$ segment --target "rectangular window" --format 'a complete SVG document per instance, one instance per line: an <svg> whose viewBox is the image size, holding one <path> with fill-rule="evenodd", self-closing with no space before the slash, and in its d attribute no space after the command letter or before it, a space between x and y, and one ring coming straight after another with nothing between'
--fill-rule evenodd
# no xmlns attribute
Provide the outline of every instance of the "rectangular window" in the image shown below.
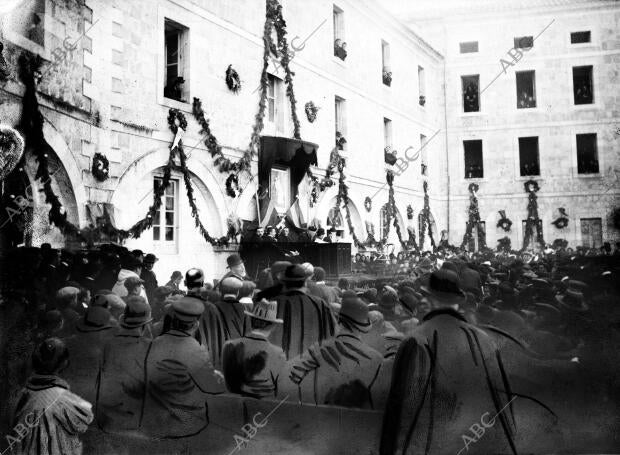
<svg viewBox="0 0 620 455"><path fill-rule="evenodd" d="M523 36L521 37L515 37L514 40L514 48L517 49L530 49L533 47L534 41L532 36Z"/></svg>
<svg viewBox="0 0 620 455"><path fill-rule="evenodd" d="M480 112L479 95L479 75L473 75L469 76L461 76L462 82L463 106L464 112Z"/></svg>
<svg viewBox="0 0 620 455"><path fill-rule="evenodd" d="M600 248L602 245L602 218L582 218L580 220L582 239L582 246L589 248Z"/></svg>
<svg viewBox="0 0 620 455"><path fill-rule="evenodd" d="M594 174L599 173L599 167L597 145L597 134L592 133L590 134L577 134L576 137L577 152L578 174Z"/></svg>
<svg viewBox="0 0 620 455"><path fill-rule="evenodd" d="M165 59L165 63L164 82L165 80L164 95L167 98L183 102L189 101L189 48L188 41L189 29L171 20L165 19L165 47L164 51Z"/></svg>
<svg viewBox="0 0 620 455"><path fill-rule="evenodd" d="M392 122L390 119L384 118L384 147L386 151L391 152L392 142Z"/></svg>
<svg viewBox="0 0 620 455"><path fill-rule="evenodd" d="M515 72L516 76L517 104L518 109L532 108L536 107L535 73L535 71L522 71L520 72Z"/></svg>
<svg viewBox="0 0 620 455"><path fill-rule="evenodd" d="M268 81L267 90L267 132L274 134L284 132L284 114L283 95L282 80L270 74L267 74Z"/></svg>
<svg viewBox="0 0 620 455"><path fill-rule="evenodd" d="M155 214L153 221L153 240L160 242L175 242L177 235L177 212L178 208L177 197L177 192L178 180L171 180L168 186L164 191L162 198L162 204ZM154 191L157 191L164 181L161 177L155 177L154 182Z"/></svg>
<svg viewBox="0 0 620 455"><path fill-rule="evenodd" d="M346 150L346 137L347 133L346 122L346 100L336 95L335 100L335 124L336 144L340 150Z"/></svg>
<svg viewBox="0 0 620 455"><path fill-rule="evenodd" d="M382 40L382 76L384 85L391 86L392 76L390 61L390 45L386 41Z"/></svg>
<svg viewBox="0 0 620 455"><path fill-rule="evenodd" d="M24 2L12 2L15 3L21 3L20 7L14 9L11 13L8 20L11 28L14 32L24 37L40 46L44 47L45 30L44 29L45 24L46 0L27 0Z"/></svg>
<svg viewBox="0 0 620 455"><path fill-rule="evenodd" d="M333 8L333 20L334 42L334 55L344 61L346 57L346 46L344 30L344 15L343 10L334 5Z"/></svg>
<svg viewBox="0 0 620 455"><path fill-rule="evenodd" d="M424 134L420 134L420 145L421 149L420 153L421 159L421 175L425 175L424 176L428 175L427 149L426 146L427 138Z"/></svg>
<svg viewBox="0 0 620 455"><path fill-rule="evenodd" d="M478 41L473 41L469 42L462 42L459 44L460 48L460 53L474 53L478 52Z"/></svg>
<svg viewBox="0 0 620 455"><path fill-rule="evenodd" d="M426 105L425 104L426 99L425 94L425 71L423 67L422 66L418 66L418 77L419 99L419 104L422 106Z"/></svg>
<svg viewBox="0 0 620 455"><path fill-rule="evenodd" d="M465 178L483 178L483 165L482 144L482 140L463 140L464 148Z"/></svg>
<svg viewBox="0 0 620 455"><path fill-rule="evenodd" d="M592 76L593 70L593 66L587 66L573 67L573 81L574 101L575 105L590 104L594 103Z"/></svg>
<svg viewBox="0 0 620 455"><path fill-rule="evenodd" d="M572 32L571 35L571 44L591 43L591 32L589 31L581 31L579 32Z"/></svg>
<svg viewBox="0 0 620 455"><path fill-rule="evenodd" d="M540 175L539 162L539 158L538 137L520 137L519 142L520 176L536 176Z"/></svg>

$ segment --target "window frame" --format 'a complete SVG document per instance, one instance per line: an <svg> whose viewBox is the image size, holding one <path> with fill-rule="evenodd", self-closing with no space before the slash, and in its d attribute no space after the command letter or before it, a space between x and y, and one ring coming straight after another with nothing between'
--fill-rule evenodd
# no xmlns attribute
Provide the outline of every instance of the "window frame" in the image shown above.
<svg viewBox="0 0 620 455"><path fill-rule="evenodd" d="M268 79L267 90L267 101L265 123L265 132L270 133L275 136L281 136L285 135L286 127L286 109L284 103L284 97L283 80L277 76L268 71L267 75ZM270 102L273 98L274 116L273 120L270 120L269 116ZM273 86L273 96L270 96L270 92Z"/></svg>
<svg viewBox="0 0 620 455"><path fill-rule="evenodd" d="M346 105L346 99L343 98L337 95L334 95L334 112L335 116L334 121L334 135L339 132L348 142L347 135L347 128ZM347 151L347 141L343 145L343 151Z"/></svg>
<svg viewBox="0 0 620 455"><path fill-rule="evenodd" d="M480 74L471 74L467 75L460 75L461 82L460 99L461 97L462 114L478 114L482 112L481 106L480 87ZM477 110L467 111L465 109L465 79L476 78L477 82L477 98L478 108Z"/></svg>
<svg viewBox="0 0 620 455"><path fill-rule="evenodd" d="M592 39L592 30L579 30L581 31L569 32L569 42L571 46L573 46L578 45L576 46L588 45L592 44L593 40ZM588 33L588 41L580 42L573 42L573 35L578 34L580 33Z"/></svg>
<svg viewBox="0 0 620 455"><path fill-rule="evenodd" d="M576 171L578 177L587 176L601 176L601 163L599 154L598 141L598 133L594 132L586 132L584 133L576 133L574 142L575 146ZM579 136L594 136L594 146L597 165L597 172L579 172Z"/></svg>
<svg viewBox="0 0 620 455"><path fill-rule="evenodd" d="M579 217L579 230L580 242L581 246L588 248L593 248L598 249L602 246L604 242L603 217L593 217ZM594 245L585 245L585 240L583 234L583 225L584 221L592 222L593 221L598 221L600 225L600 245L592 244Z"/></svg>
<svg viewBox="0 0 620 455"><path fill-rule="evenodd" d="M339 63L344 64L346 60L344 60L336 54L335 44L337 40L341 40L344 44L346 42L345 24L344 11L342 8L335 4L332 4L332 26L333 30L332 51L332 58Z"/></svg>
<svg viewBox="0 0 620 455"><path fill-rule="evenodd" d="M386 117L383 117L383 126L384 148L384 152L387 147L390 147L390 151L392 151L393 143L393 124L392 120Z"/></svg>
<svg viewBox="0 0 620 455"><path fill-rule="evenodd" d="M591 106L596 104L595 84L594 69L594 64L587 64L585 65L571 66L571 92L572 96L571 105L575 107ZM589 67L590 71L589 77L590 81L591 102L587 103L577 103L575 99L576 94L575 85L575 70Z"/></svg>
<svg viewBox="0 0 620 455"><path fill-rule="evenodd" d="M538 101L536 87L536 71L534 68L529 70L515 71L515 79L516 101L516 109L520 111L524 110L528 111L529 110L538 108ZM534 105L529 107L519 107L519 75L531 74L532 76L531 82L533 95L533 101Z"/></svg>
<svg viewBox="0 0 620 455"><path fill-rule="evenodd" d="M171 176L169 185L162 196L162 205L157 212L160 220L153 220L151 240L158 250L172 254L178 251L180 227L179 223L180 219L179 191L180 185L180 179ZM169 197L168 192L171 186L174 190L173 197L173 231L173 240L166 240L166 228L169 226L166 223L166 213L171 211L166 209L166 199ZM153 184L157 181L163 181L163 173L155 173L153 176ZM155 239L155 228L159 229L159 239Z"/></svg>
<svg viewBox="0 0 620 455"><path fill-rule="evenodd" d="M513 38L513 49L518 50L522 49L528 52L533 49L534 45L534 36L532 35L521 35L523 36L518 36ZM524 39L529 40L527 41L531 40L531 46L529 47L521 47L521 43Z"/></svg>
<svg viewBox="0 0 620 455"><path fill-rule="evenodd" d="M540 156L540 140L539 136L522 136L517 138L518 153L519 161L518 165L519 171L519 175L521 178L534 177L541 177ZM521 145L522 145L522 141L527 139L536 139L536 164L538 173L534 174L523 174L523 165L522 163L523 161Z"/></svg>
<svg viewBox="0 0 620 455"><path fill-rule="evenodd" d="M429 171L427 149L426 145L428 141L426 140L428 139L426 135L420 133L420 158L421 162L420 163L420 175L424 176L428 176Z"/></svg>
<svg viewBox="0 0 620 455"><path fill-rule="evenodd" d="M479 42L480 41L477 40L473 41L465 41L459 42L459 54L464 54L479 53ZM465 50L464 52L464 45L469 45L474 44L475 42L475 50Z"/></svg>
<svg viewBox="0 0 620 455"><path fill-rule="evenodd" d="M424 109L426 102L426 81L425 68L418 64L418 106ZM424 97L425 101L424 103L420 102L422 97Z"/></svg>
<svg viewBox="0 0 620 455"><path fill-rule="evenodd" d="M190 57L190 28L169 17L164 17L164 37L163 88L161 94L163 99L185 105L190 104L191 96ZM184 79L181 100L165 96L164 91L168 83L168 68L175 65L177 69L177 77L181 77ZM174 30L177 38L177 59L175 64L168 63L168 34L169 30Z"/></svg>
<svg viewBox="0 0 620 455"><path fill-rule="evenodd" d="M482 139L475 138L475 139L462 139L463 149L463 175L464 180L468 181L484 179L484 147ZM466 143L474 143L479 141L480 145L480 151L481 173L483 175L468 177L467 174L467 154Z"/></svg>

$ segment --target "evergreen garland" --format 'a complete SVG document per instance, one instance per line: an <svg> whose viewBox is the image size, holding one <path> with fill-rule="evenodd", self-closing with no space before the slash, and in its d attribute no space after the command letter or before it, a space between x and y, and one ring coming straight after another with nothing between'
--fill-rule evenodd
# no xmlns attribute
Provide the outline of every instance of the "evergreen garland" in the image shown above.
<svg viewBox="0 0 620 455"><path fill-rule="evenodd" d="M413 226L413 219L414 211L410 203L407 207L407 218L412 224L411 229L408 229L409 237L408 241L407 242L408 246L413 248L415 251L419 251L419 248L416 241L415 230Z"/></svg>
<svg viewBox="0 0 620 455"><path fill-rule="evenodd" d="M393 226L395 227L397 235L403 249L407 251L407 243L403 239L400 225L398 221L397 212L395 201L393 184L394 178L394 174L390 169L386 173L386 180L388 184L389 188L388 195L388 224L391 217L393 221ZM387 228L385 237L387 237L389 230L389 223ZM383 241L388 239L382 239Z"/></svg>
<svg viewBox="0 0 620 455"><path fill-rule="evenodd" d="M477 227L478 245L479 250L482 250L486 248L486 243L484 234L480 228L480 215L478 205L478 200L476 194L479 189L478 183L471 183L468 188L470 195L470 205L468 211L468 221L466 224L466 229L461 246L463 249L472 239L472 234L474 226Z"/></svg>
<svg viewBox="0 0 620 455"><path fill-rule="evenodd" d="M545 245L542 232L541 221L538 214L538 207L536 194L540 188L537 182L533 180L529 180L524 183L524 188L528 196L528 207L527 205L528 215L526 220L525 233L523 243L523 250L527 249L534 234L534 229L536 229L536 240L542 249Z"/></svg>
<svg viewBox="0 0 620 455"><path fill-rule="evenodd" d="M431 245L434 249L436 246L435 241L433 235L432 228L430 220L430 206L428 192L428 183L425 179L423 182L424 199L424 203L423 208L421 212L422 218L422 225L419 232L420 240L420 248L423 248L424 242L424 238L427 228L428 230L428 234L430 239Z"/></svg>
<svg viewBox="0 0 620 455"><path fill-rule="evenodd" d="M350 233L353 239L354 244L357 248L364 246L357 236L351 219L351 215L349 206L348 187L345 182L346 177L344 173L345 163L344 159L340 158L337 167L340 174L339 177L339 189L336 200L336 207L344 206L345 211L345 215Z"/></svg>

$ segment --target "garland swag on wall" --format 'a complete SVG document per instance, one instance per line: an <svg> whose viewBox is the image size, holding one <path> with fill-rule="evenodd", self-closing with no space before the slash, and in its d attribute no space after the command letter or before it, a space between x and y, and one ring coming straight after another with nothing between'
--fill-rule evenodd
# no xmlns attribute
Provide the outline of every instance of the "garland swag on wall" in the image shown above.
<svg viewBox="0 0 620 455"><path fill-rule="evenodd" d="M419 234L420 238L420 248L423 248L424 242L424 238L427 228L432 248L436 248L436 244L433 236L432 227L430 220L430 208L428 192L428 183L425 179L423 182L424 199L424 203L423 208L421 212L422 217L422 222Z"/></svg>
<svg viewBox="0 0 620 455"><path fill-rule="evenodd" d="M389 169L386 173L386 180L389 187L388 196L388 224L391 217L393 220L393 226L395 227L397 235L403 249L407 251L407 242L403 240L401 229L400 225L398 221L397 212L395 201L393 184L394 178L394 173ZM388 228L386 231L386 237L388 236L389 230ZM388 239L382 239L382 242L384 242Z"/></svg>
<svg viewBox="0 0 620 455"><path fill-rule="evenodd" d="M289 64L290 60L287 39L286 23L282 15L282 8L277 0L267 0L266 7L266 17L263 34L263 64L261 73L259 94L260 93L258 109L252 131L249 145L238 162L233 162L224 156L222 149L210 128L209 120L205 118L201 100L197 98L193 99L192 114L201 127L200 134L205 136L204 143L214 160L215 167L222 173L230 173L238 174L243 171L250 173L250 166L253 157L257 155L260 144L260 134L264 127L264 119L267 101L268 75L267 71L271 53L281 54L280 63L285 72L286 93L289 98L294 129L293 135L295 139L301 139L300 130L300 123L296 110L296 100L293 85L293 73L290 69ZM278 43L273 43L272 31L275 27Z"/></svg>
<svg viewBox="0 0 620 455"><path fill-rule="evenodd" d="M534 234L534 229L536 229L536 240L542 249L545 245L542 230L542 224L538 214L538 207L536 194L540 189L540 188L537 182L533 180L529 180L524 183L525 192L528 193L528 204L527 208L528 212L525 228L525 233L523 243L523 250L527 249L531 241Z"/></svg>
<svg viewBox="0 0 620 455"><path fill-rule="evenodd" d="M166 188L169 184L177 150L181 160L181 168L187 185L189 181L189 172L186 165L186 159L180 140L177 146L171 148L167 165L165 167L162 182L154 191L153 202L144 218L135 223L129 230L117 229L108 222L102 226L93 227L82 230L67 220L67 215L58 197L53 191L48 166L49 153L53 153L53 149L46 141L43 132L43 117L40 112L36 92L35 73L40 73L42 61L40 57L29 57L22 53L20 57L20 77L26 88L23 99L23 107L21 120L18 128L23 132L26 143L26 147L32 151L38 164L35 179L41 179L44 183L43 188L46 203L50 204L49 221L65 234L89 243L99 240L104 235L123 241L130 237L137 238L147 229L151 227L156 213L162 205L162 198ZM192 194L193 190L190 185L187 189L193 216L205 240L214 245L218 246L227 244L226 237L215 239L210 236L200 222ZM168 118L170 129L176 134L179 127L188 126L185 117L178 111L170 110Z"/></svg>
<svg viewBox="0 0 620 455"><path fill-rule="evenodd" d="M477 194L479 187L477 183L471 183L468 188L470 195L470 204L468 210L468 221L466 224L466 229L461 246L463 248L470 243L473 237L472 234L474 226L477 227L478 245L479 250L486 249L486 243L484 233L480 228L481 221L479 212Z"/></svg>
<svg viewBox="0 0 620 455"><path fill-rule="evenodd" d="M407 231L408 231L409 238L407 242L408 246L413 248L416 251L420 251L416 241L415 229L413 226L414 210L410 203L405 210L407 210L406 214L408 221L409 219Z"/></svg>
<svg viewBox="0 0 620 455"><path fill-rule="evenodd" d="M348 226L350 234L353 239L354 245L359 248L363 247L363 243L358 239L351 219L351 215L349 206L348 187L345 182L346 177L344 173L345 163L345 159L340 158L337 165L339 173L339 190L336 199L336 207L344 206L345 212L345 216Z"/></svg>

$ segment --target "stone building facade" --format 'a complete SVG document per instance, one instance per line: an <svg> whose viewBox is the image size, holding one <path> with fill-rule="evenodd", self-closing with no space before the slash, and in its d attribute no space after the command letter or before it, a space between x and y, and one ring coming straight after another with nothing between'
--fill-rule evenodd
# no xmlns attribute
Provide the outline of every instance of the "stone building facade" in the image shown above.
<svg viewBox="0 0 620 455"><path fill-rule="evenodd" d="M225 194L225 175L218 172L202 141L198 125L191 115L192 98L200 98L214 133L229 159L239 159L247 146L259 102L258 86L262 67L265 8L264 1L153 0L24 0L14 11L1 13L4 56L13 72L0 88L0 122L15 126L20 118L24 88L17 75L17 58L22 51L40 55L46 61L45 70L38 88L45 137L55 151L50 167L56 166L52 186L60 196L69 220L83 228L92 223L89 207L98 203L113 204L116 227L125 229L144 216L152 200L154 183L165 166L173 136L166 124L169 108L181 109L189 123L183 140L202 221L213 236L225 235L230 214L249 220L256 219L256 179L242 178L240 184L246 189L234 200ZM389 198L385 180L384 147L402 152L409 147L419 148L423 136L430 137L445 121L443 85L443 57L416 34L371 1L303 1L283 0L283 14L287 24L289 42L298 48L291 62L302 139L319 145L316 175L320 177L327 166L337 130L346 137L347 176L353 225L359 237L366 238L365 221L371 221L380 230L380 211ZM228 251L215 249L204 242L194 226L180 174L173 174L174 184L166 194L169 210L162 209L158 226L127 242L128 247L153 252L162 259L154 268L162 280L173 271L201 265L212 278L222 273ZM444 138L436 138L424 154L428 170L424 177L419 163L395 181L398 216L405 233L407 204L413 207L416 218L422 206L422 178L430 182L431 208L435 231L447 222L444 176L447 165ZM285 97L284 72L273 60L269 62L270 84L270 109L263 134L290 137L292 132L291 110ZM32 158L24 171L29 182L34 216L31 244L50 243L63 246L63 236L47 222L47 206L35 176L36 166ZM323 226L336 199L337 184L323 193L315 207L304 209L307 220L317 219ZM90 172L94 153L103 153L110 162L109 180L98 182ZM225 70L231 63L241 76L242 90L234 95L225 84ZM180 101L163 94L170 74L184 77ZM308 100L320 107L315 123L307 121L303 108ZM334 55L334 40L347 44L347 56L344 60ZM72 45L76 48L59 61L57 49ZM374 197L371 212L364 210L365 197ZM384 70L393 76L389 87L383 79ZM398 245L392 227L389 240ZM252 162L252 174L257 175L257 161Z"/></svg>
<svg viewBox="0 0 620 455"><path fill-rule="evenodd" d="M618 206L620 193L620 101L618 94L620 87L620 4L612 1L564 1L528 0L521 2L482 2L453 9L440 17L426 17L421 10L407 21L445 56L446 112L447 145L449 158L449 227L451 243L460 244L468 217L469 198L468 187L473 181L479 185L478 197L481 219L485 222L487 245L495 247L498 239L508 235L514 248L522 248L528 199L523 186L530 178L539 182L538 203L545 241L550 244L556 239L566 239L570 246L601 246L601 241L618 241L620 232L612 226L611 211ZM464 90L471 79L478 78L478 109L465 112ZM481 175L477 177L478 168L470 169L466 160L466 153L477 154L481 148ZM511 231L507 233L496 227L500 217L498 210L504 210L513 223ZM564 208L569 219L567 228L559 229L551 223L560 217L558 208ZM477 156L469 156L476 167ZM581 91L584 80L588 87Z"/></svg>

